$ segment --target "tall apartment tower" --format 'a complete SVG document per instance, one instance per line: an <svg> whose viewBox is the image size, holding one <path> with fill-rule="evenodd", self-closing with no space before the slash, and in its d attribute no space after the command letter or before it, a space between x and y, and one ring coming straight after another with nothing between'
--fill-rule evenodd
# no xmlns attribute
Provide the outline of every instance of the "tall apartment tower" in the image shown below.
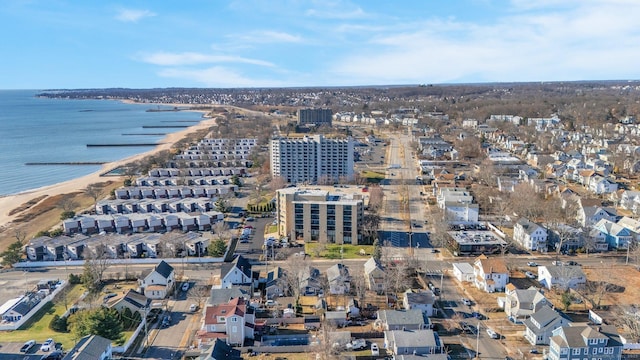
<svg viewBox="0 0 640 360"><path fill-rule="evenodd" d="M298 110L298 125L308 125L312 124L316 126L320 126L324 125L331 126L332 124L332 110L327 108L315 108L313 109L302 109Z"/></svg>
<svg viewBox="0 0 640 360"><path fill-rule="evenodd" d="M295 184L300 183L316 183L321 179L338 181L340 177L352 177L354 173L354 143L352 138L339 139L335 138L325 138L322 134L297 138L288 138L272 139L270 145L271 173L273 177L279 176L284 178L287 182Z"/></svg>

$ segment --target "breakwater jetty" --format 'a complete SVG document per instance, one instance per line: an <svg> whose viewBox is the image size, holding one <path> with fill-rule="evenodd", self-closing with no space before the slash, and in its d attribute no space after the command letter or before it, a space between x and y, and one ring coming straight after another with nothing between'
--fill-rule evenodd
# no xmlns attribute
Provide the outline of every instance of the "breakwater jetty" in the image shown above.
<svg viewBox="0 0 640 360"><path fill-rule="evenodd" d="M40 165L77 165L81 166L86 165L92 166L90 165L103 165L107 163L105 162L28 162L24 164L29 166Z"/></svg>
<svg viewBox="0 0 640 360"><path fill-rule="evenodd" d="M187 128L190 126L186 125L143 125L142 128Z"/></svg>
<svg viewBox="0 0 640 360"><path fill-rule="evenodd" d="M146 147L153 147L163 144L161 143L133 143L127 144L129 143L125 144L86 144L86 147Z"/></svg>

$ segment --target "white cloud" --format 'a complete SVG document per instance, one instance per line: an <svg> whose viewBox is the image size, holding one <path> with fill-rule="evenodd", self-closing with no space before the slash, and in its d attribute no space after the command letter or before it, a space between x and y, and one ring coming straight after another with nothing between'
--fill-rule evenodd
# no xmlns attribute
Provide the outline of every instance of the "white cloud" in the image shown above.
<svg viewBox="0 0 640 360"><path fill-rule="evenodd" d="M234 70L224 67L216 66L204 69L177 69L173 68L161 70L158 74L163 77L187 80L202 84L208 87L278 87L289 86L285 82L274 80L257 79L245 76Z"/></svg>
<svg viewBox="0 0 640 360"><path fill-rule="evenodd" d="M406 22L401 30L374 33L363 46L331 65L329 72L337 79L347 82L362 84L487 81L581 80L585 79L620 78L620 74L637 78L640 74L631 60L640 56L640 49L632 44L640 43L640 29L633 25L640 14L640 3L627 2L625 7L594 1L574 2L575 8L557 8L558 2L547 1L549 8L538 6L530 12L526 1L518 2L517 12L509 12L507 16L484 23L463 22L449 19L433 19L426 22L410 24L413 28L408 30Z"/></svg>
<svg viewBox="0 0 640 360"><path fill-rule="evenodd" d="M320 0L322 1L314 1L314 7L306 10L305 13L306 16L326 19L335 19L339 20L364 18L369 16L361 7L346 1L335 0L337 1Z"/></svg>
<svg viewBox="0 0 640 360"><path fill-rule="evenodd" d="M125 9L120 9L115 17L118 20L124 22L137 22L143 18L156 16L157 14L151 11L147 10Z"/></svg>
<svg viewBox="0 0 640 360"><path fill-rule="evenodd" d="M138 56L139 60L151 64L163 66L179 66L216 63L239 63L255 65L267 67L274 67L274 64L266 61L235 56L205 54L193 52L174 53L164 52L156 52L158 53L146 54Z"/></svg>
<svg viewBox="0 0 640 360"><path fill-rule="evenodd" d="M273 31L266 30L264 31L254 31L244 34L233 35L229 35L229 37L234 39L234 41L242 41L248 43L298 43L302 42L302 38L299 36L290 34L285 32Z"/></svg>

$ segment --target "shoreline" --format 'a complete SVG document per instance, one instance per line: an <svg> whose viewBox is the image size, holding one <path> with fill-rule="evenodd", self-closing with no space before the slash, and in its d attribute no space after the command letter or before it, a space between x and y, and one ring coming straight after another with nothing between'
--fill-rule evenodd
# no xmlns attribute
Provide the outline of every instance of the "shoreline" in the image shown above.
<svg viewBox="0 0 640 360"><path fill-rule="evenodd" d="M87 175L54 184L27 190L14 194L0 195L0 228L10 227L12 221L16 219L20 214L8 215L12 210L27 202L42 196L47 196L47 197L81 191L91 184L113 180L120 181L125 176L101 176L120 166L124 165L133 161L137 161L161 151L170 149L173 145L191 133L211 127L215 124L215 118L206 117L207 111L203 110L184 109L179 111L190 111L204 113L201 121L174 133L168 134L162 138L159 145L148 151L103 164L99 170ZM173 104L158 104L163 105L173 106ZM129 102L135 104L141 104L134 102Z"/></svg>

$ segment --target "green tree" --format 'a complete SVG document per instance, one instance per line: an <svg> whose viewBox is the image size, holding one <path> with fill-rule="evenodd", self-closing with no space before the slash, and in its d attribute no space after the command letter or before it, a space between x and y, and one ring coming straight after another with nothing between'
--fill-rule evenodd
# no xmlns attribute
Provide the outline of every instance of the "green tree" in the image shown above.
<svg viewBox="0 0 640 360"><path fill-rule="evenodd" d="M17 240L9 245L8 249L1 253L0 252L0 257L2 257L2 266L11 266L21 260L23 251L23 240Z"/></svg>
<svg viewBox="0 0 640 360"><path fill-rule="evenodd" d="M377 237L374 241L373 246L374 244L374 248L372 256L376 261L380 261L380 260L382 256L382 248L380 242L378 238Z"/></svg>
<svg viewBox="0 0 640 360"><path fill-rule="evenodd" d="M118 312L114 309L109 309L104 307L100 307L93 310L88 310L77 312L71 319L71 329L78 338L91 334L99 335L108 339L115 341L121 340L123 335L123 327Z"/></svg>
<svg viewBox="0 0 640 360"><path fill-rule="evenodd" d="M219 257L223 255L226 251L227 246L226 245L225 241L221 239L217 239L210 243L210 244L207 249L209 255L215 257Z"/></svg>
<svg viewBox="0 0 640 360"><path fill-rule="evenodd" d="M72 218L75 216L75 213L76 212L68 210L70 211L65 211L61 213L60 218L62 220L64 220Z"/></svg>
<svg viewBox="0 0 640 360"><path fill-rule="evenodd" d="M238 176L239 175L233 175L231 179L231 182L232 184L237 186L240 187L242 186L240 179Z"/></svg>

